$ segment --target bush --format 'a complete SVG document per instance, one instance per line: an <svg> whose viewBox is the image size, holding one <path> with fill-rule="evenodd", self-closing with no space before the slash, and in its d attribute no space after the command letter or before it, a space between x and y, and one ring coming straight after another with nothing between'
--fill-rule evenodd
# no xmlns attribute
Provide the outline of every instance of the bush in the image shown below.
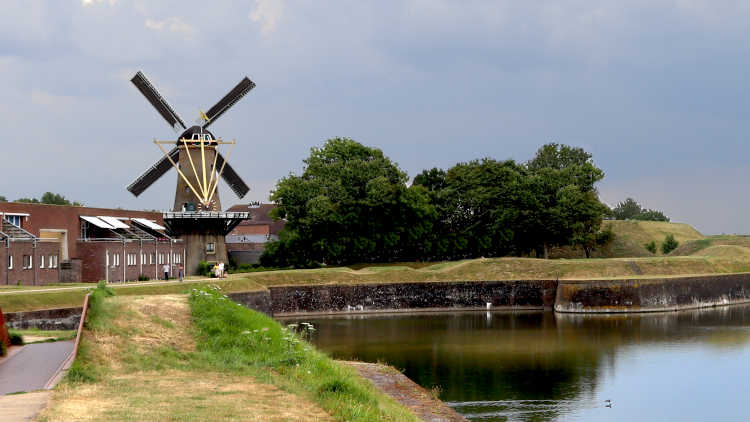
<svg viewBox="0 0 750 422"><path fill-rule="evenodd" d="M672 234L668 234L665 238L665 239L661 246L662 252L665 255L669 253L678 247L679 243L674 237Z"/></svg>
<svg viewBox="0 0 750 422"><path fill-rule="evenodd" d="M21 334L13 331L10 331L9 333L11 345L21 345L25 344L23 338Z"/></svg>
<svg viewBox="0 0 750 422"><path fill-rule="evenodd" d="M645 244L644 243L644 248L650 252L654 254L656 254L657 250L657 246L655 241L652 241Z"/></svg>
<svg viewBox="0 0 750 422"><path fill-rule="evenodd" d="M148 281L151 279L147 276L143 275L139 275L138 280L139 281Z"/></svg>
<svg viewBox="0 0 750 422"><path fill-rule="evenodd" d="M198 269L197 271L198 275L204 276L206 277L213 276L213 270L212 272L213 264L206 261L201 261L198 265Z"/></svg>
<svg viewBox="0 0 750 422"><path fill-rule="evenodd" d="M0 342L0 357L5 356L7 353L7 349L5 343L4 344L1 340Z"/></svg>

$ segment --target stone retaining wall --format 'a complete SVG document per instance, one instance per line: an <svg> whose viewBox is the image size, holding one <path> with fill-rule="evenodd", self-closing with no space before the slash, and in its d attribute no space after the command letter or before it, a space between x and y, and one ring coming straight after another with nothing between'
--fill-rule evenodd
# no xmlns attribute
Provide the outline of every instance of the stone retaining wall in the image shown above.
<svg viewBox="0 0 750 422"><path fill-rule="evenodd" d="M65 308L20 312L6 313L5 318L8 328L21 329L37 328L43 330L72 330L77 329L82 312L82 307L75 308Z"/></svg>
<svg viewBox="0 0 750 422"><path fill-rule="evenodd" d="M559 281L554 309L558 312L586 313L593 312L609 313L670 311L750 302L750 274L717 275L671 278L575 281Z"/></svg>
<svg viewBox="0 0 750 422"><path fill-rule="evenodd" d="M514 308L537 309L552 308L557 284L553 279L544 281L495 281L473 282L438 282L346 285L287 286L283 287L270 287L270 292L273 315L290 315L302 313L375 312L410 311L452 309L486 309L488 302L492 309Z"/></svg>

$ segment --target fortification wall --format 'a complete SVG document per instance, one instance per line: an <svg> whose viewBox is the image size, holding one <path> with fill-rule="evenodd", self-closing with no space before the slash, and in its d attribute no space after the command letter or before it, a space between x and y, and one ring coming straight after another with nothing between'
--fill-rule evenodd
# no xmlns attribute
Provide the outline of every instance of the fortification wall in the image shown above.
<svg viewBox="0 0 750 422"><path fill-rule="evenodd" d="M670 311L750 302L750 274L733 274L667 278L611 280L559 281L554 309L558 312L591 313L645 312Z"/></svg>

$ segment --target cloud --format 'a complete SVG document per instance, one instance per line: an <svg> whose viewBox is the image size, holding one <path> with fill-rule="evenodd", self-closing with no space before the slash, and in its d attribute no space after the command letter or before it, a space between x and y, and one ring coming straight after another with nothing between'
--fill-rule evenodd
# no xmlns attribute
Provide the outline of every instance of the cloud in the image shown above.
<svg viewBox="0 0 750 422"><path fill-rule="evenodd" d="M164 30L184 35L185 36L192 36L195 32L194 27L185 22L181 19L177 17L171 17L163 20L146 19L145 24L146 28L157 31L162 31Z"/></svg>
<svg viewBox="0 0 750 422"><path fill-rule="evenodd" d="M86 6L90 6L100 4L106 4L110 6L114 6L118 1L119 0L81 0L81 4L85 7Z"/></svg>
<svg viewBox="0 0 750 422"><path fill-rule="evenodd" d="M266 37L276 30L277 25L283 14L284 6L282 0L256 0L256 4L255 9L251 12L249 16L252 21L260 24L260 32L262 36Z"/></svg>

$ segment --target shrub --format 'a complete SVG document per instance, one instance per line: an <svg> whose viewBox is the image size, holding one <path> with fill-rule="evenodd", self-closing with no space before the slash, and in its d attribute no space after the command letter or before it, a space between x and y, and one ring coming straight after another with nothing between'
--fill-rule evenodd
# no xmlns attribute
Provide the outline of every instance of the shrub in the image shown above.
<svg viewBox="0 0 750 422"><path fill-rule="evenodd" d="M665 238L665 239L661 246L662 252L665 255L672 251L678 247L679 243L674 237L672 234L668 234Z"/></svg>
<svg viewBox="0 0 750 422"><path fill-rule="evenodd" d="M21 345L25 344L23 338L21 334L13 331L9 331L9 333L11 345Z"/></svg>
<svg viewBox="0 0 750 422"><path fill-rule="evenodd" d="M147 276L142 274L138 276L138 281L148 281L151 279Z"/></svg>
<svg viewBox="0 0 750 422"><path fill-rule="evenodd" d="M213 264L206 261L201 261L198 265L198 269L197 271L199 275L207 277L213 275L212 272Z"/></svg>
<svg viewBox="0 0 750 422"><path fill-rule="evenodd" d="M5 356L7 353L6 345L1 340L0 343L0 357L3 356Z"/></svg>
<svg viewBox="0 0 750 422"><path fill-rule="evenodd" d="M657 246L655 241L652 240L652 241L645 244L644 245L645 249L654 254L656 254L657 250Z"/></svg>

